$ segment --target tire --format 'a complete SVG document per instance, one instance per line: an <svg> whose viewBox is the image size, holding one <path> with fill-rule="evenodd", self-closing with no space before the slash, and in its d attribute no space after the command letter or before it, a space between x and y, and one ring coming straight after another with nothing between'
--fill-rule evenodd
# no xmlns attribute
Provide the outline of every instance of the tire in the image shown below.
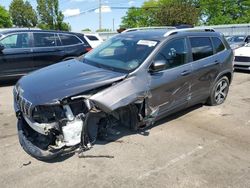
<svg viewBox="0 0 250 188"><path fill-rule="evenodd" d="M214 106L222 104L226 99L229 89L229 80L225 75L218 80L214 84L209 97L207 101L207 104L211 106Z"/></svg>

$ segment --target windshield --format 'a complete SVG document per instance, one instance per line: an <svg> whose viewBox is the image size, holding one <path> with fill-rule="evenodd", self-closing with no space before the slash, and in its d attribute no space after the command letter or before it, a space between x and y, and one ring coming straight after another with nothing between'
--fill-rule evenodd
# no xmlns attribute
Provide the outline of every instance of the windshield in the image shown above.
<svg viewBox="0 0 250 188"><path fill-rule="evenodd" d="M158 43L158 41L148 40L139 39L135 38L113 37L92 51L85 55L84 60L85 63L104 68L110 69L115 71L124 72L130 72L134 70L139 67L148 56L151 53Z"/></svg>

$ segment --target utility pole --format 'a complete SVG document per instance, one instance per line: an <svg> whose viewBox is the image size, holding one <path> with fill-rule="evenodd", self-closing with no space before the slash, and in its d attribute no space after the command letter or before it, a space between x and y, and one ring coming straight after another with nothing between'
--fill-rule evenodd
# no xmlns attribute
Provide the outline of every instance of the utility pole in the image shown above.
<svg viewBox="0 0 250 188"><path fill-rule="evenodd" d="M101 16L102 13L101 7L102 8L101 0L99 0L99 30L103 29L102 28L102 14Z"/></svg>
<svg viewBox="0 0 250 188"><path fill-rule="evenodd" d="M115 25L114 27L115 23L115 19L113 17L113 32L115 27Z"/></svg>

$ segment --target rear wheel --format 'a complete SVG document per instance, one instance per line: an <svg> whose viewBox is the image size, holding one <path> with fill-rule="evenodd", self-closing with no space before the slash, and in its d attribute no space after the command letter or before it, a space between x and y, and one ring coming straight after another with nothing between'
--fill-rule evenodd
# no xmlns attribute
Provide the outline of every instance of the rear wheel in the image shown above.
<svg viewBox="0 0 250 188"><path fill-rule="evenodd" d="M218 80L214 85L211 92L210 97L208 99L207 103L212 106L219 105L223 103L226 99L229 89L229 81L227 77L225 76L224 76Z"/></svg>

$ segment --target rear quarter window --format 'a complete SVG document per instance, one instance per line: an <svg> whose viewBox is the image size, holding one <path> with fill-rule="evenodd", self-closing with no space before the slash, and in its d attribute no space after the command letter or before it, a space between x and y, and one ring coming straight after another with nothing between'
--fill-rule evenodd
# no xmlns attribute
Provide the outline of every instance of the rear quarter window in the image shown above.
<svg viewBox="0 0 250 188"><path fill-rule="evenodd" d="M222 41L217 37L212 37L213 44L215 49L215 52L218 53L224 50L225 48L225 47Z"/></svg>
<svg viewBox="0 0 250 188"><path fill-rule="evenodd" d="M74 35L64 34L59 34L60 40L61 38L62 45L73 45L80 44L83 42L75 36Z"/></svg>
<svg viewBox="0 0 250 188"><path fill-rule="evenodd" d="M99 39L95 36L90 36L86 35L87 38L92 41L99 41Z"/></svg>
<svg viewBox="0 0 250 188"><path fill-rule="evenodd" d="M197 61L197 60L205 58L209 56L213 55L213 47L211 41L209 37L190 37L191 49L192 51L193 61Z"/></svg>

